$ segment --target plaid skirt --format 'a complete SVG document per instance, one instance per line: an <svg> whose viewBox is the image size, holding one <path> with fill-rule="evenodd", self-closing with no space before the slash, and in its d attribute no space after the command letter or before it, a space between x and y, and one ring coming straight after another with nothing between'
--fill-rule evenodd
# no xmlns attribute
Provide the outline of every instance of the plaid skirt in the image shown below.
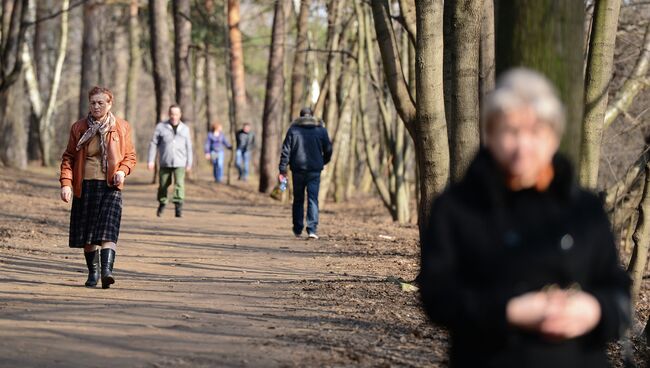
<svg viewBox="0 0 650 368"><path fill-rule="evenodd" d="M112 242L117 243L119 234L122 210L122 195L120 190L108 186L105 180L84 180L82 184L82 192L80 198L73 197L70 220L69 241L69 247L74 248L82 248L86 245L93 244L100 244L103 242Z"/></svg>

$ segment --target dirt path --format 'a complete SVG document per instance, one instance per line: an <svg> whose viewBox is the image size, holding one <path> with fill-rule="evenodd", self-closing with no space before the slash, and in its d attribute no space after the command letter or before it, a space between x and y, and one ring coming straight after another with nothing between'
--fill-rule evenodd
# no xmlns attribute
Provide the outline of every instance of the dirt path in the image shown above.
<svg viewBox="0 0 650 368"><path fill-rule="evenodd" d="M386 220L382 209L367 203L358 207L334 207L321 215L323 237L319 242L294 239L290 234L290 207L252 193L250 188L218 186L203 180L189 186L184 218L175 220L171 209L161 218L155 217L155 187L147 183L147 173L131 178L124 196L124 213L115 269L117 284L109 290L84 288L85 266L80 251L67 248L68 206L57 199L58 189L55 172L35 169L25 172L2 171L0 180L0 367L107 367L336 366L444 366L445 334L430 328L419 310L416 295L401 290L394 277L414 278L417 260L414 227L396 227Z"/></svg>

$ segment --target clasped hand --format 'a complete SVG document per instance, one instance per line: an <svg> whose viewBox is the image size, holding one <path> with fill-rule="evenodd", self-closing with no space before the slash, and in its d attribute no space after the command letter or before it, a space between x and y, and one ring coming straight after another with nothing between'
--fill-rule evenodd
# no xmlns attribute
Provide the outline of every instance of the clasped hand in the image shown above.
<svg viewBox="0 0 650 368"><path fill-rule="evenodd" d="M536 332L549 339L558 341L570 339L584 335L596 327L601 317L601 310L600 305L594 296L583 291L554 288L547 291L530 292L509 300L506 309L506 316L509 323L514 326L526 330Z"/></svg>

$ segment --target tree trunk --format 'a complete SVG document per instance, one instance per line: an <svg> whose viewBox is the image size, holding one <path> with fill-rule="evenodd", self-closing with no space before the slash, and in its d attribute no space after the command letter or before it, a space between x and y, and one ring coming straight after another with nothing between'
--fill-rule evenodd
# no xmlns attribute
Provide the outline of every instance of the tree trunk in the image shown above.
<svg viewBox="0 0 650 368"><path fill-rule="evenodd" d="M263 116L262 149L260 160L261 169L259 192L268 193L273 189L278 168L280 139L280 132L281 120L283 115L284 93L284 48L286 36L285 23L287 0L278 0L275 5L275 9L269 62L267 76L266 93Z"/></svg>
<svg viewBox="0 0 650 368"><path fill-rule="evenodd" d="M126 7L114 7L110 10L113 14L113 26L110 33L111 45L104 54L104 58L111 73L104 84L111 88L115 96L112 109L114 114L122 118L126 118L126 104L127 94L126 90L129 76L129 58L130 54L129 43L129 13L130 9Z"/></svg>
<svg viewBox="0 0 650 368"><path fill-rule="evenodd" d="M134 143L137 141L136 134L138 91L139 79L141 70L142 58L140 47L140 27L138 17L138 0L130 0L129 11L128 36L129 42L129 58L128 73L126 89L125 118L131 123Z"/></svg>
<svg viewBox="0 0 650 368"><path fill-rule="evenodd" d="M444 100L442 93L443 76L442 72L443 62L441 50L443 49L443 0L438 0L416 2L417 24L416 67L417 91L417 121L413 122L413 137L418 165L420 196L418 212L419 233L421 241L428 232L430 213L435 196L443 191L448 182L449 172L449 150L445 117Z"/></svg>
<svg viewBox="0 0 650 368"><path fill-rule="evenodd" d="M513 67L522 66L537 70L544 74L554 83L567 110L567 125L561 148L577 165L579 146L574 142L579 142L584 101L583 64L583 48L585 7L583 1L549 0L498 0L496 10L498 25L496 29L496 69L497 75Z"/></svg>
<svg viewBox="0 0 650 368"><path fill-rule="evenodd" d="M189 125L191 131L194 131L194 124L195 114L192 93L191 68L190 52L192 25L190 19L190 0L173 0L174 28L174 57L175 73L176 101L180 106L183 113L182 118L183 122Z"/></svg>
<svg viewBox="0 0 650 368"><path fill-rule="evenodd" d="M169 32L168 25L167 0L149 0L149 15L151 46L151 53L153 68L153 74L156 102L156 110L155 123L166 119L168 109L174 100L175 93L169 54Z"/></svg>
<svg viewBox="0 0 650 368"><path fill-rule="evenodd" d="M295 50L292 74L291 106L291 119L296 119L299 115L299 110L303 107L305 95L305 90L304 86L307 79L306 75L308 40L308 17L311 0L302 0L298 17L297 26L296 50Z"/></svg>
<svg viewBox="0 0 650 368"><path fill-rule="evenodd" d="M494 89L495 81L495 30L494 7L494 0L484 0L484 4L481 21L481 30L480 34L481 40L479 54L480 52L479 97L479 110L482 114L484 103L484 98L488 93Z"/></svg>
<svg viewBox="0 0 650 368"><path fill-rule="evenodd" d="M479 124L479 76L481 16L483 1L475 0L445 0L444 5L444 17L449 17L448 23L452 26L444 31L449 33L449 43L445 44L444 52L449 53L449 60L450 86L444 90L450 93L449 106L452 112L446 119L449 133L450 157L450 175L452 181L457 182L461 180L479 148L480 143Z"/></svg>
<svg viewBox="0 0 650 368"><path fill-rule="evenodd" d="M21 54L26 32L29 0L16 0L14 1L3 1L1 5L2 15L0 46L0 153L0 162L7 166L21 168L27 167L27 129L22 112L24 91L21 83L17 83L22 79L23 65Z"/></svg>
<svg viewBox="0 0 650 368"><path fill-rule="evenodd" d="M602 135L604 124L604 117L608 99L609 85L612 77L613 61L620 4L620 0L598 0L595 7L585 79L585 99L584 103L585 111L582 126L582 134L579 171L579 178L580 184L595 191L597 185Z"/></svg>
<svg viewBox="0 0 650 368"><path fill-rule="evenodd" d="M99 79L100 71L100 29L99 25L101 21L103 10L103 3L99 0L90 0L83 4L83 23L82 46L81 75L81 80L79 98L79 109L78 118L84 117L88 114L89 110L88 92L95 86L101 83Z"/></svg>
<svg viewBox="0 0 650 368"><path fill-rule="evenodd" d="M628 271L632 276L633 283L631 293L633 301L638 300L640 290L647 263L648 253L648 249L650 245L650 165L646 165L645 172L645 183L642 198L638 208L639 215L637 225L633 236L634 244L634 248Z"/></svg>
<svg viewBox="0 0 650 368"><path fill-rule="evenodd" d="M242 45L242 37L239 25L240 21L240 0L228 0L228 12L229 42L231 79L232 97L233 102L232 106L233 110L234 124L233 131L247 120L247 105L245 80L244 57Z"/></svg>

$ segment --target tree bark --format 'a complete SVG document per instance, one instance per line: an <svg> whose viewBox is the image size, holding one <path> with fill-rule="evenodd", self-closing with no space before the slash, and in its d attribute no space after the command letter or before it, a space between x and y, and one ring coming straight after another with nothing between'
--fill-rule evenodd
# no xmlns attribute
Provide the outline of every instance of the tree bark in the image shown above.
<svg viewBox="0 0 650 368"><path fill-rule="evenodd" d="M140 26L138 18L139 4L139 0L130 0L129 9L128 37L129 53L128 75L127 79L125 105L125 119L131 123L134 143L137 141L136 135L138 94L139 79L141 70L142 60L142 55L140 49Z"/></svg>
<svg viewBox="0 0 650 368"><path fill-rule="evenodd" d="M608 99L609 85L612 77L613 61L620 5L620 0L597 0L595 8L590 41L589 53L585 78L585 111L582 124L582 134L579 171L579 182L585 187L595 190L597 186L602 135L604 124L604 117Z"/></svg>
<svg viewBox="0 0 650 368"><path fill-rule="evenodd" d="M228 15L229 39L230 45L229 49L230 53L231 83L233 104L232 103L234 122L234 126L238 127L246 121L247 111L247 106L245 80L244 57L242 45L242 38L239 26L240 20L240 4L239 0L228 0Z"/></svg>
<svg viewBox="0 0 650 368"><path fill-rule="evenodd" d="M308 17L311 0L302 0L298 17L297 26L296 51L295 49L291 83L291 119L296 119L299 115L300 109L303 107L305 98L305 90L304 86L307 79L306 72L307 63L308 35Z"/></svg>
<svg viewBox="0 0 650 368"><path fill-rule="evenodd" d="M417 121L414 125L412 137L414 142L418 167L420 196L418 211L419 215L418 220L420 240L428 233L430 213L435 196L443 191L448 182L449 174L449 150L445 114L444 99L441 94L443 89L443 59L441 51L443 47L443 0L438 0L416 2L417 25L416 66L417 92Z"/></svg>
<svg viewBox="0 0 650 368"><path fill-rule="evenodd" d="M583 65L584 19L585 14L584 3L580 1L550 0L498 0L496 10L498 24L496 39L496 69L497 75L511 68L521 66L537 70L545 75L554 83L567 110L567 122L566 131L560 149L569 156L574 163L578 164L579 146L574 142L579 142L584 101Z"/></svg>
<svg viewBox="0 0 650 368"><path fill-rule="evenodd" d="M479 148L480 143L479 124L479 67L481 38L480 33L483 2L478 0L445 0L444 5L444 17L449 17L448 23L450 27L444 31L448 33L449 44L445 44L444 52L449 53L450 85L444 90L450 93L449 106L452 113L446 117L449 136L450 156L450 172L452 181L457 182L461 180Z"/></svg>
<svg viewBox="0 0 650 368"><path fill-rule="evenodd" d="M266 93L263 116L262 149L260 160L261 170L259 192L268 193L273 189L278 168L281 120L283 115L284 93L284 48L286 36L285 23L287 0L280 0L276 2L275 7L270 55L267 76Z"/></svg>
<svg viewBox="0 0 650 368"><path fill-rule="evenodd" d="M173 0L174 36L174 54L176 101L181 107L183 114L182 119L184 123L188 124L191 130L194 131L194 124L195 114L192 93L191 68L190 52L192 25L190 18L190 0Z"/></svg>
<svg viewBox="0 0 650 368"><path fill-rule="evenodd" d="M481 41L479 53L480 53L479 95L479 106L480 116L484 108L484 98L488 93L494 89L495 81L495 30L494 7L494 0L484 0L484 4L481 21L481 31L480 33Z"/></svg>
<svg viewBox="0 0 650 368"><path fill-rule="evenodd" d="M645 183L642 198L638 208L639 216L636 228L633 236L634 244L634 248L628 271L632 276L633 283L631 293L633 301L638 300L641 285L646 267L648 255L648 249L650 245L650 165L646 165L645 170Z"/></svg>
<svg viewBox="0 0 650 368"><path fill-rule="evenodd" d="M169 106L173 103L175 94L172 72L170 63L169 44L169 32L167 20L168 17L166 0L149 0L149 17L151 41L151 53L153 68L153 73L156 102L156 110L155 123L164 120L167 116Z"/></svg>
<svg viewBox="0 0 650 368"><path fill-rule="evenodd" d="M0 162L7 166L21 168L25 168L27 164L27 133L22 112L22 105L23 92L22 83L16 83L21 79L23 70L23 60L21 56L22 46L25 41L25 36L29 4L29 0L17 0L13 1L2 1L2 33L0 41Z"/></svg>
<svg viewBox="0 0 650 368"><path fill-rule="evenodd" d="M101 21L103 9L103 3L99 0L90 0L83 4L83 24L82 47L81 74L81 78L79 98L79 109L78 118L86 117L89 111L88 100L88 93L92 87L102 83L99 79L101 66L100 57L100 29L99 25Z"/></svg>

